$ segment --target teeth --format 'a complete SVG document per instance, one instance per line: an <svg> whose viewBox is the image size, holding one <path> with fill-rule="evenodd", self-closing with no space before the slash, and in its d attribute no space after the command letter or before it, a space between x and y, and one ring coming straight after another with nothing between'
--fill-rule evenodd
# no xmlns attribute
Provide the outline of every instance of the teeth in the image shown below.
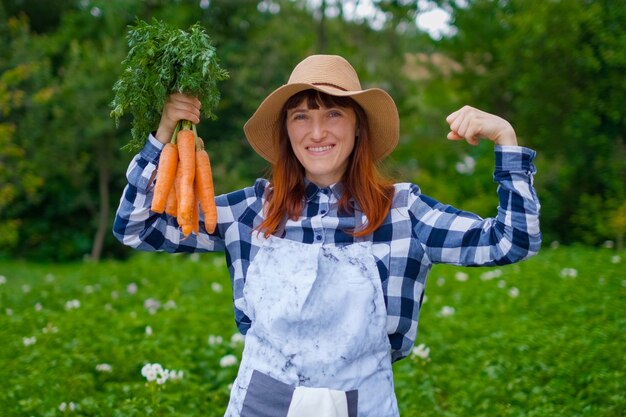
<svg viewBox="0 0 626 417"><path fill-rule="evenodd" d="M331 149L334 147L331 145L327 145L329 146L313 147L309 147L308 149L313 152L323 152Z"/></svg>

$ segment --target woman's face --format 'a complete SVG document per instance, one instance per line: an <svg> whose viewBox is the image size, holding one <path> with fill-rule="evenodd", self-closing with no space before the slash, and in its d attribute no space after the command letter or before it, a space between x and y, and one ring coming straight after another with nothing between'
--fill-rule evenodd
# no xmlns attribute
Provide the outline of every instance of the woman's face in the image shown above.
<svg viewBox="0 0 626 417"><path fill-rule="evenodd" d="M310 109L307 104L307 100L303 99L297 106L287 111L286 126L291 145L294 153L304 168L306 178L321 187L325 187L334 183L339 182L348 166L348 159L355 145L356 123L356 115L353 109L348 107L325 107L320 105L318 109Z"/></svg>

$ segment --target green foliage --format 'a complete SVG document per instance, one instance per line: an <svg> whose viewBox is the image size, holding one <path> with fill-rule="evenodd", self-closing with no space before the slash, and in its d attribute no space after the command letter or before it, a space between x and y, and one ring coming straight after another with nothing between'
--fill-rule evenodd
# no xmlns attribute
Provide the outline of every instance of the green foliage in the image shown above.
<svg viewBox="0 0 626 417"><path fill-rule="evenodd" d="M137 257L130 263L73 264L62 266L17 263L0 265L0 274L7 285L0 284L2 343L9 342L9 334L15 331L18 336L10 338L12 347L0 356L3 377L20 372L25 377L13 381L11 390L0 393L0 408L3 416L31 415L48 416L62 415L61 403L78 405L78 416L135 416L157 415L198 416L209 410L215 414L228 398L228 384L235 378L236 366L220 367L220 359L227 355L241 356L241 343L231 342L231 335L236 333L230 302L229 281L223 259L208 255L200 257L146 255ZM148 382L139 372L145 363L161 363L165 368L183 371L183 378L163 385ZM33 336L36 344L27 346ZM182 277L197 277L201 279L187 279Z"/></svg>
<svg viewBox="0 0 626 417"><path fill-rule="evenodd" d="M454 22L459 34L439 43L441 50L463 66L463 70L454 74L455 82L464 87L465 100L507 118L515 126L521 144L534 147L545 160L537 178L538 193L543 202L542 228L562 240L596 243L613 236L601 224L607 222L607 213L616 207L612 200L622 201L626 195L626 139L623 133L626 121L623 115L626 80L623 75L626 59L626 37L623 22L626 17L626 2L617 2L571 0L541 2L517 0L503 2L476 0L463 7L447 1L454 10ZM585 225L579 226L580 219L585 219Z"/></svg>
<svg viewBox="0 0 626 417"><path fill-rule="evenodd" d="M150 131L154 130L159 123L162 107L171 92L180 92L195 96L202 102L202 111L205 116L215 118L214 110L218 104L220 96L217 83L229 77L227 72L220 67L215 49L209 36L199 24L195 24L186 31L180 30L154 18L150 23L139 21L128 32L127 38L129 49L128 55L122 63L123 69L119 79L113 86L115 97L111 104L113 109L111 115L117 120L128 112L133 116L132 139L127 146L127 150L135 152L141 149Z"/></svg>
<svg viewBox="0 0 626 417"><path fill-rule="evenodd" d="M461 269L450 266L435 266L427 287L427 299L421 313L419 343L424 343L430 350L428 361L416 356L396 365L396 386L405 416L589 416L621 416L626 409L626 396L622 393L625 368L621 360L621 334L626 323L623 318L624 306L620 300L625 294L622 270L625 257L607 249L593 250L582 247L546 249L530 261L501 268L477 269ZM454 308L454 314L446 315L445 306Z"/></svg>
<svg viewBox="0 0 626 417"><path fill-rule="evenodd" d="M7 60L0 63L0 114L2 118L0 125L0 248L13 248L18 246L20 231L23 227L24 217L20 215L15 215L15 208L26 202L36 200L44 181L43 176L36 170L36 166L30 158L26 158L26 146L16 139L16 118L25 111L41 105L50 99L53 89L48 85L44 85L48 68L46 61L32 60L23 62ZM15 47L22 45L30 39L26 21L12 18L7 23L7 31L6 42Z"/></svg>
<svg viewBox="0 0 626 417"><path fill-rule="evenodd" d="M220 366L221 360L229 354L240 360L243 346L231 337L237 333L233 318L232 295L223 254L181 255L138 253L126 262L60 264L0 262L0 408L3 416L61 416L73 405L75 416L222 416L229 396L229 385L236 375L237 366ZM623 301L626 289L622 270L626 253L586 247L544 249L538 256L522 263L498 268L465 268L435 265L427 286L417 343L430 349L425 358L414 354L394 364L395 384L402 417L478 416L539 417L568 416L591 417L621 417L626 410L626 396L623 389L626 367L622 358L626 311ZM158 385L140 375L143 365L156 362L169 369L184 371L183 378Z"/></svg>
<svg viewBox="0 0 626 417"><path fill-rule="evenodd" d="M370 16L356 17L350 11L352 2L258 1L198 0L60 0L56 2L28 1L4 2L0 12L0 230L0 257L65 260L91 256L104 229L103 256L122 256L131 252L114 240L109 232L130 156L119 149L143 143L144 133L136 143L131 108L123 109L117 130L111 115L111 90L125 69L120 64L129 54L126 36L142 20L159 19L170 27L188 28L196 24L210 29L211 39L231 77L218 84L219 103L202 107L212 113L197 125L212 157L218 194L246 186L266 172L266 164L247 144L241 128L268 92L285 82L293 65L311 53L343 54L354 64L364 87L378 86L387 89L395 99L401 116L401 144L385 164L398 181L413 181L435 199L485 215L493 214L495 203L490 143L475 148L447 141L445 116L466 103L509 119L516 129L520 143L538 150L536 184L542 205L542 231L546 241L597 243L621 237L611 222L626 197L626 149L622 98L626 96L626 78L622 75L626 60L626 2L564 0L556 2L471 0L461 7L457 1L434 0L452 11L457 34L435 41L412 24L426 2L385 0L372 3L378 17L385 15L384 23ZM155 129L164 96L157 100L144 100L147 110L141 115L153 118L143 132ZM139 95L129 96L129 102L168 90L160 85L143 87L138 81ZM477 162L473 174L458 173L455 166L469 156Z"/></svg>
<svg viewBox="0 0 626 417"><path fill-rule="evenodd" d="M121 144L114 136L115 128L108 114L111 86L115 80L115 69L123 57L123 45L101 33L101 37L81 39L80 25L72 28L65 27L63 36L36 35L30 32L27 19L10 18L7 44L12 52L2 64L3 79L15 81L11 90L20 102L13 102L6 121L12 126L12 144L21 149L22 155L6 159L0 177L0 184L8 183L15 189L13 202L0 212L1 219L14 227L2 237L11 237L11 244L0 245L0 256L54 259L78 259L90 253L101 203L107 206L112 203L100 197L100 184L122 180L124 169L119 163L117 167L110 161L121 160L114 155ZM107 233L110 248L114 239Z"/></svg>

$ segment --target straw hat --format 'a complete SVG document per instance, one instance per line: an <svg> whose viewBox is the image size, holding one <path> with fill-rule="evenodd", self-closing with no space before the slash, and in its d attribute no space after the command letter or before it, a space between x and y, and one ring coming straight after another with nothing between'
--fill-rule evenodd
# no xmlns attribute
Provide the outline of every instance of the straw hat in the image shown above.
<svg viewBox="0 0 626 417"><path fill-rule="evenodd" d="M295 94L304 90L313 89L333 96L352 97L363 109L368 116L370 139L375 159L380 160L390 154L398 143L399 135L399 118L397 108L391 96L382 89L374 88L362 90L358 76L348 61L337 55L312 55L300 62L293 70L287 84L276 89L265 99L244 126L244 131L248 140L257 153L271 163L275 163L279 155L278 136L280 111L287 100Z"/></svg>

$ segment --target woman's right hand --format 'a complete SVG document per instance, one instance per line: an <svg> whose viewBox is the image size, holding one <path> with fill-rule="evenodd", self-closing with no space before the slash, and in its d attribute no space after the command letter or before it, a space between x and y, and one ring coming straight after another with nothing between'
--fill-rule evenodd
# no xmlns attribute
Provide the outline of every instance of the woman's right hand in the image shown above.
<svg viewBox="0 0 626 417"><path fill-rule="evenodd" d="M170 142L177 123L181 120L187 120L195 124L200 123L200 114L201 102L195 97L179 93L172 93L169 97L164 106L158 128L155 135L156 139L165 144Z"/></svg>

